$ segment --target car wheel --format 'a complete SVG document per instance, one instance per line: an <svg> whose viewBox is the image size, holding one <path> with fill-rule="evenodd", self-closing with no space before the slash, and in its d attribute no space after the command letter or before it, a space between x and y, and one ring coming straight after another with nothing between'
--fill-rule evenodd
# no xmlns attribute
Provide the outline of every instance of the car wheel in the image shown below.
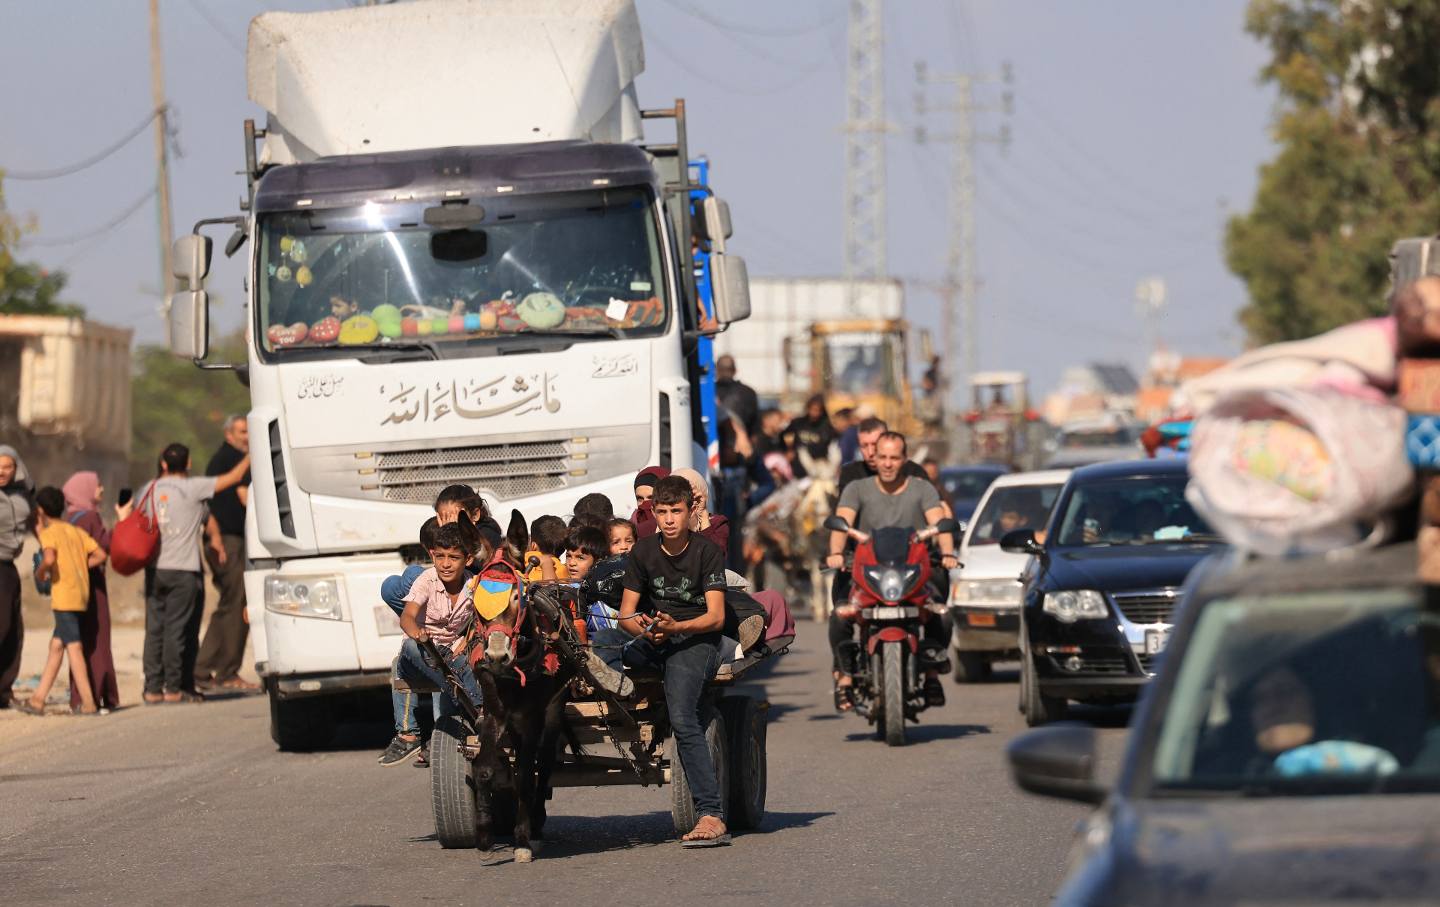
<svg viewBox="0 0 1440 907"><path fill-rule="evenodd" d="M1047 696L1041 692L1034 663L1027 653L1022 662L1021 695L1021 710L1029 727L1033 727L1060 720L1064 717L1068 704L1064 698Z"/></svg>

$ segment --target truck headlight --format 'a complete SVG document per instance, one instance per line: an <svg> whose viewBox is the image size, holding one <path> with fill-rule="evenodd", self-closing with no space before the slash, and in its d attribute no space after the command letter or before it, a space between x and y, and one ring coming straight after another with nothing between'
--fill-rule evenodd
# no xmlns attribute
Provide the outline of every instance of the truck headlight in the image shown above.
<svg viewBox="0 0 1440 907"><path fill-rule="evenodd" d="M1109 616L1109 610L1104 596L1099 592L1092 590L1072 590L1048 593L1044 595L1043 610L1053 615L1062 622L1070 623L1080 619L1090 619L1105 618Z"/></svg>
<svg viewBox="0 0 1440 907"><path fill-rule="evenodd" d="M1023 587L1017 580L962 580L953 584L951 594L951 604L962 605L972 603L1019 605L1023 597Z"/></svg>
<svg viewBox="0 0 1440 907"><path fill-rule="evenodd" d="M265 608L277 613L295 616L333 619L338 620L343 618L339 590L339 578L332 576L289 576L273 575L266 578L264 586Z"/></svg>

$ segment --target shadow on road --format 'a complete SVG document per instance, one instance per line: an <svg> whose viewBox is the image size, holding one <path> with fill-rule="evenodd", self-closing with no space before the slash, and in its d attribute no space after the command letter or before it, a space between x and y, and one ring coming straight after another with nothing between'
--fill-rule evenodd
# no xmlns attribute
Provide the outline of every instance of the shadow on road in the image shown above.
<svg viewBox="0 0 1440 907"><path fill-rule="evenodd" d="M923 725L907 727L907 742L916 743L944 740L960 739L972 736L985 735L992 733L990 725L962 724L947 724ZM846 739L854 741L877 740L874 731L865 731L845 735Z"/></svg>

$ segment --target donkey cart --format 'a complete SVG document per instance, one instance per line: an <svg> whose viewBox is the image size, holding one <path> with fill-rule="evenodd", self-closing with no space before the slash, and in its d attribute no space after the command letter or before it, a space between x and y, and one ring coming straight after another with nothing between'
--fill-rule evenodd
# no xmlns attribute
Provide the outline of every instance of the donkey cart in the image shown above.
<svg viewBox="0 0 1440 907"><path fill-rule="evenodd" d="M432 799L437 839L443 848L488 848L490 827L504 833L515 827L517 863L532 859L528 836L542 837L546 803L557 787L671 784L673 824L678 834L688 834L698 820L684 770L676 754L660 676L630 672L636 690L626 703L608 694L590 677L572 640L551 637L562 660L574 670L573 678L552 697L537 752L514 731L495 732L483 706L476 707L453 682L448 683L467 714L438 718L430 744ZM766 725L769 703L734 690L735 683L761 661L784 653L794 637L782 637L755 645L742 659L722 667L706 689L705 731L725 805L727 825L734 830L754 829L764 817L766 793ZM547 596L531 594L531 604L550 611ZM519 810L518 796L530 797L529 810ZM485 703L499 700L485 687ZM486 753L486 738L499 750Z"/></svg>

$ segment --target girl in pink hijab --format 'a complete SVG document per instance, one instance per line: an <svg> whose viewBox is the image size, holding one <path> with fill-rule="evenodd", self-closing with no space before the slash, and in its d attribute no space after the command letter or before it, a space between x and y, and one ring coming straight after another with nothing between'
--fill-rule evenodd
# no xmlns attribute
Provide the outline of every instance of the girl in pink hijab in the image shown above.
<svg viewBox="0 0 1440 907"><path fill-rule="evenodd" d="M104 711L119 708L118 686L111 648L111 625L104 565L90 570L91 597L86 612L81 615L81 640L97 705ZM111 534L98 510L104 489L96 472L83 470L72 475L62 486L66 507L64 519L88 533L108 554L111 541ZM79 696L72 677L71 688L71 710L79 708ZM124 518L129 506L116 509L117 517Z"/></svg>

